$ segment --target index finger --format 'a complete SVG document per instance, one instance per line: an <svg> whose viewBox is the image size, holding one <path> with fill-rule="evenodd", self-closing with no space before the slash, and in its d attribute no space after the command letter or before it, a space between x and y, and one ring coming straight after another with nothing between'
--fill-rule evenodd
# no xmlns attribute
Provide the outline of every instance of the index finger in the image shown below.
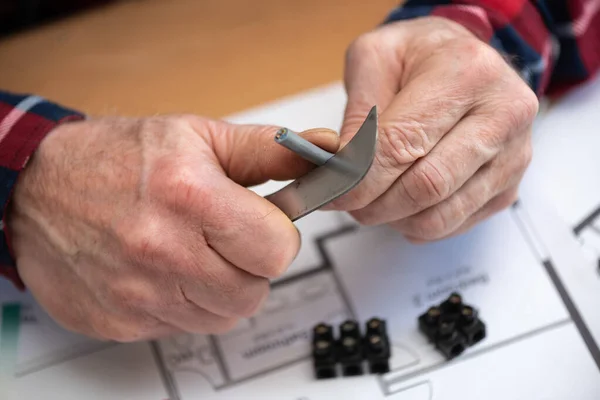
<svg viewBox="0 0 600 400"><path fill-rule="evenodd" d="M203 234L208 244L224 258L231 263L253 275L268 278L276 278L283 274L298 253L300 245L300 237L298 231L290 219L274 205L267 200L253 192L222 176L218 179L211 180L211 189L210 203L202 214L202 226Z"/></svg>

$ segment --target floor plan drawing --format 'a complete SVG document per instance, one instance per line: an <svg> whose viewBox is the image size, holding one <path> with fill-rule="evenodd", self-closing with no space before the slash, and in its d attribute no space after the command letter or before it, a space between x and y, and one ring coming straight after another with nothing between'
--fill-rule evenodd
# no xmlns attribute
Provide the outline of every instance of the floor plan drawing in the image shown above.
<svg viewBox="0 0 600 400"><path fill-rule="evenodd" d="M600 171L600 159L597 152L600 147L600 132L597 108L600 101L600 78L597 78L588 85L578 88L552 106L539 121L534 130L534 148L535 154L531 167L535 177L534 185L555 207L560 217L569 224L576 234L582 233L587 228L598 224L597 219L600 208L600 185L598 185L598 175Z"/></svg>
<svg viewBox="0 0 600 400"><path fill-rule="evenodd" d="M600 160L597 156L600 145L600 133L597 106L600 102L600 79L597 78L589 84L576 89L550 107L534 130L534 149L535 155L522 187L529 191L537 192L537 196L543 198L545 205L539 204L529 210L531 214L540 214L538 209L546 209L545 213L554 214L561 218L568 232L577 239L583 256L580 260L573 252L570 261L557 250L571 245L571 241L566 235L560 234L553 238L546 237L548 251L554 253L554 258L564 260L557 263L557 274L580 312L596 342L600 342L600 317L597 311L598 300L597 295L600 291L600 236L598 228L600 224L600 186L597 181L600 171ZM536 223L539 227L539 234L543 236L547 233L548 229L541 228L544 224L544 215L538 215Z"/></svg>
<svg viewBox="0 0 600 400"><path fill-rule="evenodd" d="M432 394L439 384L431 376L441 374L449 365L416 329L416 319L428 306L443 299L455 290L480 307L491 334L479 345L469 350L458 362L479 363L498 352L511 352L510 348L529 342L547 343L545 336L566 335L578 344L577 349L587 361L585 375L596 381L600 376L600 358L594 358L597 348L589 349L570 313L550 275L554 268L549 256L536 247L521 217L524 212L518 204L466 236L422 247L410 245L391 229L347 227L317 238L317 246L323 254L323 264L317 268L275 283L272 294L263 311L229 334L218 337L181 337L159 342L170 384L175 390L170 397L184 400L200 398L200 393L209 398L236 398L236 389L258 380L264 380L287 368L302 368L310 374L310 329L319 322L338 324L348 317L363 321L375 316L387 319L393 348L390 372L379 377L365 376L377 383L378 393L372 392L372 398L401 398L427 392L418 399L440 398ZM530 295L535 286L535 296ZM312 383L325 385L329 382Z"/></svg>

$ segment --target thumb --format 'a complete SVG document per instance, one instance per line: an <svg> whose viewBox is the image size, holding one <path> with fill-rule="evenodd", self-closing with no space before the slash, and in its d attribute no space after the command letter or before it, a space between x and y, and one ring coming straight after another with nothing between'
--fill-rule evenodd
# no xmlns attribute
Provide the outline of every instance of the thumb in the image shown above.
<svg viewBox="0 0 600 400"><path fill-rule="evenodd" d="M400 79L402 68L397 59L398 45L398 34L391 32L385 26L374 33L369 33L360 37L351 44L346 54L344 73L344 84L347 95L347 100L342 127L340 132L342 147L353 137L364 121L372 107L376 105L379 113L383 112L392 101L400 88Z"/></svg>
<svg viewBox="0 0 600 400"><path fill-rule="evenodd" d="M243 186L250 186L262 183L268 180L284 180L293 179L306 173L316 166L276 143L274 139L277 131L281 127L260 125L238 125L219 121L214 126L211 133L213 149L221 165L229 178ZM335 131L324 128L316 128L299 133L302 137L329 152L335 153L339 146L339 136Z"/></svg>

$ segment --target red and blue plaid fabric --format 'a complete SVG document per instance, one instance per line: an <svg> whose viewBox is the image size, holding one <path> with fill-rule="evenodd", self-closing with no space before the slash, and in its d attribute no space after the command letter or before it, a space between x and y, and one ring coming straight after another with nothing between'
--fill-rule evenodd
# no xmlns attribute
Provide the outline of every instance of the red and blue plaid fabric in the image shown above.
<svg viewBox="0 0 600 400"><path fill-rule="evenodd" d="M416 18L431 15L444 17L460 23L511 59L515 67L538 95L559 93L591 78L600 69L600 0L408 0L389 15L386 22ZM20 172L43 138L58 124L65 121L84 118L81 114L49 102L37 96L18 95L0 92L0 208L2 212L0 228L0 275L4 275L21 287L5 228L5 212L14 185Z"/></svg>
<svg viewBox="0 0 600 400"><path fill-rule="evenodd" d="M553 95L560 94L577 84L588 80L600 69L600 0L408 0L389 15L386 22L410 19L426 16L439 16L453 20L461 24L509 58L513 64L534 91L540 96L544 94Z"/></svg>
<svg viewBox="0 0 600 400"><path fill-rule="evenodd" d="M36 149L43 138L59 123L71 120L82 119L83 115L47 101L38 96L30 95L19 95L0 91L0 204L1 208L0 225L0 275L4 275L15 283L19 287L23 286L18 276L5 228L6 209L14 186L17 180L19 173L25 166L29 158Z"/></svg>

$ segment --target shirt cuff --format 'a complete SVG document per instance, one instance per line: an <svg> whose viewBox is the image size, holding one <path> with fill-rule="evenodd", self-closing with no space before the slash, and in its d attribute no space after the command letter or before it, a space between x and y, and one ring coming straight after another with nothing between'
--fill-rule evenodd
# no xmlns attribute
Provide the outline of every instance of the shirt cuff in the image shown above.
<svg viewBox="0 0 600 400"><path fill-rule="evenodd" d="M24 289L24 285L19 277L6 226L6 211L19 174L23 169L41 142L52 129L59 124L70 121L84 119L84 115L78 112L50 102L38 96L0 92L0 245L0 275L10 279L19 289Z"/></svg>

